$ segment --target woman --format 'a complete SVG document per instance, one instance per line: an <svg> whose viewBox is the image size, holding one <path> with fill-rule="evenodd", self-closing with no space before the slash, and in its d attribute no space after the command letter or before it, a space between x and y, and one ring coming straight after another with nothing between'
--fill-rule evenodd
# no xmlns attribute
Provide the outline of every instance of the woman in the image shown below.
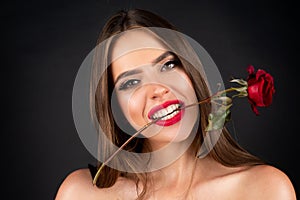
<svg viewBox="0 0 300 200"><path fill-rule="evenodd" d="M189 41L176 31L175 27L164 19L150 12L144 10L134 9L118 12L109 19L103 29L98 42L91 82L91 109L95 124L99 124L99 132L105 132L99 135L99 164L95 170L91 168L76 170L66 177L58 191L56 199L197 199L296 199L294 189L290 180L282 171L265 163L239 146L231 137L225 127L211 132L206 131L209 113L219 108L208 102L197 106L187 107L212 95L212 91L208 84L209 77L205 75L202 69L202 64ZM124 149L120 156L110 157L116 150L113 145ZM122 146L130 137L132 133L142 130L134 139ZM101 162L103 164L99 172ZM98 170L97 175L93 172ZM108 143L105 138L109 139Z"/></svg>

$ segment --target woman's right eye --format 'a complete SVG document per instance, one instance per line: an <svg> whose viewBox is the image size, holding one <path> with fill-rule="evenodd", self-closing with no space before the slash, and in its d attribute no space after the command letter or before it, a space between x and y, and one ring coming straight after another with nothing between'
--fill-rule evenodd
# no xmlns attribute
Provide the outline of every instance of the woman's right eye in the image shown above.
<svg viewBox="0 0 300 200"><path fill-rule="evenodd" d="M140 83L140 80L136 79L132 79L125 81L119 86L119 90L124 90L129 89L135 86Z"/></svg>

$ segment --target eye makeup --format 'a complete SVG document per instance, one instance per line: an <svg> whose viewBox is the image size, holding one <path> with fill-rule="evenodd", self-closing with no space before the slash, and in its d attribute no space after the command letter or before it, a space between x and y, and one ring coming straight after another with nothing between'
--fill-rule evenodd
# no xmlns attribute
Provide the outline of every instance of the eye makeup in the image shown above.
<svg viewBox="0 0 300 200"><path fill-rule="evenodd" d="M118 85L118 90L126 90L134 88L140 84L143 80L143 73L147 73L144 70L140 69L133 69L135 70L126 71L126 74L122 74L123 77L120 77L118 81L121 82L119 86ZM157 71L160 73L164 73L159 76L163 76L164 74L169 72L172 71L178 67L181 67L179 59L173 58L168 58L168 60L163 64L158 64L154 67L157 67Z"/></svg>

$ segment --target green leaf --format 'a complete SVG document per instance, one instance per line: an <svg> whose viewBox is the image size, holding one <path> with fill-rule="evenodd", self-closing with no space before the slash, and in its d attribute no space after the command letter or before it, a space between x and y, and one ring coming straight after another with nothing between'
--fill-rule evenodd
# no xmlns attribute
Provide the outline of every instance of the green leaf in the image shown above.
<svg viewBox="0 0 300 200"><path fill-rule="evenodd" d="M247 97L248 95L248 93L243 91L237 94L232 96L232 98L239 97Z"/></svg>
<svg viewBox="0 0 300 200"><path fill-rule="evenodd" d="M223 128L226 122L228 122L230 119L230 110L229 108L233 105L231 104L230 104L226 106L220 106L220 107L216 112L212 113L209 114L208 119L208 125L205 130L207 131L218 130Z"/></svg>
<svg viewBox="0 0 300 200"><path fill-rule="evenodd" d="M242 79L233 79L229 82L235 82L243 86L247 86L248 85L247 81L246 81Z"/></svg>
<svg viewBox="0 0 300 200"><path fill-rule="evenodd" d="M242 86L244 87L234 88L236 87L231 88L238 92L243 92L247 91L247 86Z"/></svg>

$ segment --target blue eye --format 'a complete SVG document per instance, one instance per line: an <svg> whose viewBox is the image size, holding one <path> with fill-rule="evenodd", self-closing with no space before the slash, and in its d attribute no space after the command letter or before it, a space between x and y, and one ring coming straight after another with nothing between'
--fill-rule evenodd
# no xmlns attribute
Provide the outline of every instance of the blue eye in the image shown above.
<svg viewBox="0 0 300 200"><path fill-rule="evenodd" d="M124 82L120 85L119 90L125 90L131 88L140 83L140 80L136 79L132 79L128 80Z"/></svg>
<svg viewBox="0 0 300 200"><path fill-rule="evenodd" d="M175 60L172 61L169 61L164 64L163 65L160 70L162 72L168 71L174 69L177 65L178 67L179 61Z"/></svg>

